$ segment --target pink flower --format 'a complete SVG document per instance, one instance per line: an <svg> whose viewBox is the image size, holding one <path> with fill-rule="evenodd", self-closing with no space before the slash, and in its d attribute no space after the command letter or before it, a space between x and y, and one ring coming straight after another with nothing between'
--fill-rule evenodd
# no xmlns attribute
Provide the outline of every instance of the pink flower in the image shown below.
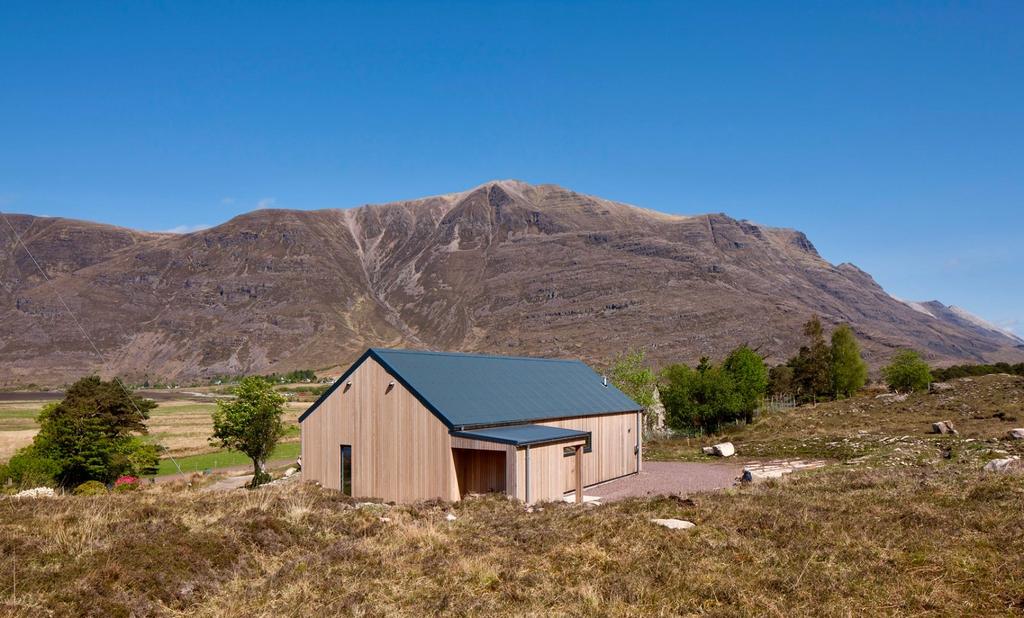
<svg viewBox="0 0 1024 618"><path fill-rule="evenodd" d="M138 477L127 475L119 477L115 482L114 485L117 486L129 484L137 484L139 481Z"/></svg>

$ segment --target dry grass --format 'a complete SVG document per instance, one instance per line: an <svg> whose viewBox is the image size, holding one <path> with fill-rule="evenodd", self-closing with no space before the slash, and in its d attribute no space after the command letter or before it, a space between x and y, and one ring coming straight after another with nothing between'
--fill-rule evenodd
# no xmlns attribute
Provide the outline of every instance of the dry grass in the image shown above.
<svg viewBox="0 0 1024 618"><path fill-rule="evenodd" d="M355 508L349 499L316 487L289 486L224 494L151 491L137 495L0 501L0 614L241 616L363 614L368 615L493 614L633 615L707 613L713 615L997 615L1023 611L1024 596L1024 477L983 475L954 463L902 471L835 468L788 481L693 497L635 500L592 508L550 504L534 514L505 499L492 496L451 505L429 503L412 506ZM670 531L647 522L650 517L681 517L699 524L693 531Z"/></svg>
<svg viewBox="0 0 1024 618"><path fill-rule="evenodd" d="M529 513L520 504L495 496L456 503L358 507L336 492L299 484L224 493L185 491L180 484L153 488L138 494L22 500L0 497L0 615L173 616L384 615L710 615L714 616L889 615L979 616L1024 614L1024 475L982 474L980 462L1001 450L1019 452L1022 447L998 439L1019 409L1024 382L992 376L943 395L921 395L893 405L871 398L801 409L766 418L735 436L742 450L774 455L811 454L858 462L795 475L782 481L681 498L637 499L596 507L551 504ZM929 437L924 431L938 418L952 418L964 433L954 438ZM698 524L692 531L672 531L649 523L652 517L680 517ZM697 447L676 442L662 444L661 454L688 453Z"/></svg>

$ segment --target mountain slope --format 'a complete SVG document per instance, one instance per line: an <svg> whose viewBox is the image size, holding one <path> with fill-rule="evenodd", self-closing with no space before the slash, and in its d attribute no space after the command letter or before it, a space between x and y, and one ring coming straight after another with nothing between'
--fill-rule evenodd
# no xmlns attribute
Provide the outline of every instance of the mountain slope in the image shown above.
<svg viewBox="0 0 1024 618"><path fill-rule="evenodd" d="M500 181L460 193L345 210L298 211L264 210L242 215L217 227L186 235L152 234L68 220L9 216L52 281L45 282L6 228L0 236L0 362L9 370L0 380L8 384L60 382L93 370L139 378L183 380L215 375L341 365L370 344L523 354L573 356L601 362L630 347L643 347L658 362L721 356L738 343L749 343L776 361L791 355L799 344L799 325L815 312L827 323L850 322L863 340L868 358L876 363L897 347L916 346L938 362L1024 359L1019 341L934 307L925 313L893 298L856 266L827 264L801 232L759 226L718 214L690 217L672 216L576 193L556 186ZM58 301L58 289L106 358L103 364Z"/></svg>

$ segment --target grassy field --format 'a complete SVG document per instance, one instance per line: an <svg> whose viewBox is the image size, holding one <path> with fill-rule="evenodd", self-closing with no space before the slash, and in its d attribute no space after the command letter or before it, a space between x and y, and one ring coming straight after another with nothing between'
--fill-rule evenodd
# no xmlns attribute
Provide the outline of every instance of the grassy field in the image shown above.
<svg viewBox="0 0 1024 618"><path fill-rule="evenodd" d="M729 433L745 459L801 456L830 459L832 465L773 481L712 493L630 500L593 507L551 503L532 510L499 496L473 498L454 504L431 502L407 506L359 505L337 492L299 483L221 493L188 490L183 483L158 484L134 494L48 499L0 498L0 615L172 616L329 615L497 615L984 616L1024 615L1024 475L984 473L984 460L1024 450L1003 436L1008 428L1024 425L1024 379L993 376L957 384L952 392L916 395L900 402L868 396L768 415L754 424ZM665 459L693 459L700 444L683 439L655 443L648 452ZM654 517L677 517L697 523L692 531L669 530L650 523ZM927 434L933 420L954 420L961 435L949 437Z"/></svg>
<svg viewBox="0 0 1024 618"><path fill-rule="evenodd" d="M171 459L165 458L161 460L157 474L162 475L178 474L180 466L181 472L188 474L199 472L200 473L207 469L213 469L236 466L251 465L251 460L242 453L219 450L214 452ZM276 447L270 460L295 460L300 454L300 443L296 441L282 442Z"/></svg>
<svg viewBox="0 0 1024 618"><path fill-rule="evenodd" d="M216 404L187 400L160 401L151 415L148 425L150 438L166 448L165 457L160 464L160 475L178 472L169 457L175 458L184 470L201 470L211 467L214 462L219 466L230 466L248 463L246 457L216 449L209 444L208 439L212 432L211 416ZM19 448L30 444L38 428L35 418L46 402L41 401L0 402L0 462L5 461ZM282 445L281 458L293 458L297 456L299 433L297 418L310 404L299 402L288 402L286 406L285 421L288 429Z"/></svg>

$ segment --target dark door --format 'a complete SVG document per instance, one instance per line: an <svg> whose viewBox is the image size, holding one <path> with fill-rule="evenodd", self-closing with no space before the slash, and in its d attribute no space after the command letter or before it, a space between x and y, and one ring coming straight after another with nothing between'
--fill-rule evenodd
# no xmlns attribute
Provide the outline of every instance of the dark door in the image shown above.
<svg viewBox="0 0 1024 618"><path fill-rule="evenodd" d="M351 445L341 445L340 476L340 488L343 494L350 496L352 495L351 476Z"/></svg>

